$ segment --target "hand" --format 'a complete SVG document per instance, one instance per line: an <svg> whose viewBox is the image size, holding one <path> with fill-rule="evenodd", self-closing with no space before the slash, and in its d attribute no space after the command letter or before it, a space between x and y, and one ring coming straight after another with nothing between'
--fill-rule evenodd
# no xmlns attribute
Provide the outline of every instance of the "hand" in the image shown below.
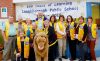
<svg viewBox="0 0 100 61"><path fill-rule="evenodd" d="M66 33L64 33L63 36L66 37Z"/></svg>
<svg viewBox="0 0 100 61"><path fill-rule="evenodd" d="M17 52L16 57L19 57L20 55L20 53L18 53Z"/></svg>
<svg viewBox="0 0 100 61"><path fill-rule="evenodd" d="M78 39L78 34L75 34L75 39Z"/></svg>
<svg viewBox="0 0 100 61"><path fill-rule="evenodd" d="M32 44L30 44L30 47L34 47L34 45Z"/></svg>
<svg viewBox="0 0 100 61"><path fill-rule="evenodd" d="M97 42L99 38L97 34L96 40Z"/></svg>
<svg viewBox="0 0 100 61"><path fill-rule="evenodd" d="M66 35L63 35L63 38L66 38Z"/></svg>
<svg viewBox="0 0 100 61"><path fill-rule="evenodd" d="M4 42L8 42L5 38L4 41Z"/></svg>
<svg viewBox="0 0 100 61"><path fill-rule="evenodd" d="M84 41L81 42L84 43Z"/></svg>

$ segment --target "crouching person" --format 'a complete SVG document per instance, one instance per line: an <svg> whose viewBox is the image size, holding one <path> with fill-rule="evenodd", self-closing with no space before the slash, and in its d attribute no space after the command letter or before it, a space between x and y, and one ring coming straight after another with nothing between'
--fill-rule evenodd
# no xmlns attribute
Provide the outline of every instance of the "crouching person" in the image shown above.
<svg viewBox="0 0 100 61"><path fill-rule="evenodd" d="M22 30L18 32L19 36L18 38L17 36L16 47L16 53L17 51L16 56L16 61L27 61L29 57L29 38L25 36L24 35L24 31Z"/></svg>

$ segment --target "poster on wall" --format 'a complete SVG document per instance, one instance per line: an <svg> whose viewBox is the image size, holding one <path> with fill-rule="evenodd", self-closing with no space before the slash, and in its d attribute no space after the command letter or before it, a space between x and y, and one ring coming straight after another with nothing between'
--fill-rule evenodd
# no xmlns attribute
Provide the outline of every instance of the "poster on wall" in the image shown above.
<svg viewBox="0 0 100 61"><path fill-rule="evenodd" d="M75 18L79 18L77 17L82 16L86 17L86 1L79 1L81 2L77 1L72 1L74 2L70 1L65 1L61 2L48 2L44 3L46 2L41 2L41 4L39 3L34 3L20 4L16 4L16 21L20 15L24 20L27 18L31 18L29 19L35 20L37 12L41 11L42 12L44 13L47 18L49 18L52 14L56 15L56 16L58 20L59 15L61 14L65 16L66 17L68 16L66 15L71 15Z"/></svg>
<svg viewBox="0 0 100 61"><path fill-rule="evenodd" d="M7 17L7 7L1 7L1 17Z"/></svg>

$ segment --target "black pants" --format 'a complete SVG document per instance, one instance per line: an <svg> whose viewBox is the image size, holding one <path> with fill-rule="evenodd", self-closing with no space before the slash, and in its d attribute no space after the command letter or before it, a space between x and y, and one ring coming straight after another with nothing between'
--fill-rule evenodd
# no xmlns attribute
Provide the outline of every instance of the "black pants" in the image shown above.
<svg viewBox="0 0 100 61"><path fill-rule="evenodd" d="M33 47L30 47L29 57L28 61L35 61L35 55Z"/></svg>
<svg viewBox="0 0 100 61"><path fill-rule="evenodd" d="M49 60L47 61L53 61L57 58L58 54L58 41L56 44L50 47L49 48L49 56L48 54L49 58L48 56Z"/></svg>
<svg viewBox="0 0 100 61"><path fill-rule="evenodd" d="M78 61L86 61L85 55L86 57L87 53L86 55L87 49L87 43L83 43L79 41L78 40L78 44L76 45L78 45L79 53L79 58L80 60Z"/></svg>
<svg viewBox="0 0 100 61"><path fill-rule="evenodd" d="M17 60L15 61L26 61L27 59L23 57L17 57Z"/></svg>
<svg viewBox="0 0 100 61"><path fill-rule="evenodd" d="M76 40L70 40L72 39L68 36L67 35L67 40L69 44L69 48L71 56L71 59L74 60L76 59Z"/></svg>

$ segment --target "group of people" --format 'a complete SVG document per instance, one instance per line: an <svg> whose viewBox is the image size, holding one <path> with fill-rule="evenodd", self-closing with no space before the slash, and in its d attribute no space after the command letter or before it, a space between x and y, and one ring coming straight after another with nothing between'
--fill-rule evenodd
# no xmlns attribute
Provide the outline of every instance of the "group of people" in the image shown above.
<svg viewBox="0 0 100 61"><path fill-rule="evenodd" d="M86 24L83 16L81 16L78 18L79 22L77 23L74 21L71 15L68 15L66 19L64 16L65 15L60 15L58 20L57 20L55 15L51 15L50 19L48 19L42 14L44 13L38 13L36 20L32 24L32 21L28 18L27 18L25 23L21 17L18 18L18 22L14 22L14 17L10 15L8 20L2 28L2 33L4 40L4 47L3 56L3 60L6 61L7 61L10 57L11 61L35 61L35 57L33 45L33 41L35 34L39 33L40 32L44 32L48 35L49 45L48 61L53 61L58 58L60 60L58 61L62 61L62 57L63 58L67 59L66 50L68 49L67 46L69 46L70 56L71 54L70 60L73 61L77 59L78 58L79 60L80 61L85 61L86 59L87 48L90 54L87 56L90 56L90 60L96 61L95 50L95 45L97 37L97 25L93 23L93 21L92 17L88 17L87 22ZM77 57L77 50L76 46L78 46L78 52L79 56Z"/></svg>

